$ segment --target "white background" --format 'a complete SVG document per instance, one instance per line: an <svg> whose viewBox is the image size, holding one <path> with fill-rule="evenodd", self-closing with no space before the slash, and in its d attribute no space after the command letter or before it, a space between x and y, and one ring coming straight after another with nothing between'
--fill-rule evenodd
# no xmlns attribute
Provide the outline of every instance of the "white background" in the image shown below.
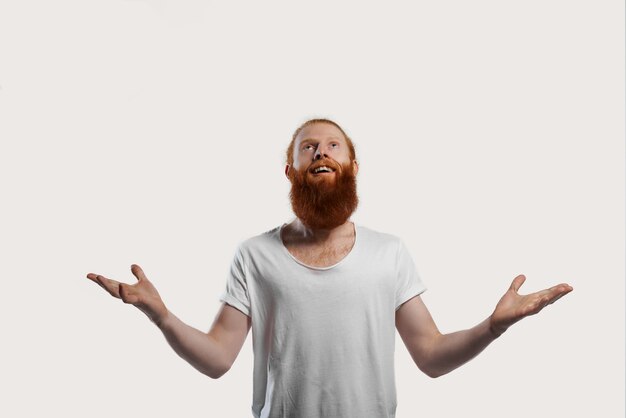
<svg viewBox="0 0 626 418"><path fill-rule="evenodd" d="M141 264L171 310L188 323L206 332L218 309L228 267L238 242L292 219L283 172L284 152L294 129L309 117L330 117L342 125L358 146L360 207L352 219L363 225L400 236L407 244L429 289L423 296L442 332L467 328L485 319L517 273L526 273L525 293L568 281L575 292L511 329L471 363L442 378L431 380L416 369L398 335L396 341L397 417L624 417L624 2L615 1L258 1L142 0L126 1L1 1L0 6L0 177L2 196L0 224L1 414L7 417L174 417L249 417L252 394L251 334L231 371L219 380L209 380L179 358L141 311L112 298L84 276L90 271L131 283L130 263Z"/></svg>

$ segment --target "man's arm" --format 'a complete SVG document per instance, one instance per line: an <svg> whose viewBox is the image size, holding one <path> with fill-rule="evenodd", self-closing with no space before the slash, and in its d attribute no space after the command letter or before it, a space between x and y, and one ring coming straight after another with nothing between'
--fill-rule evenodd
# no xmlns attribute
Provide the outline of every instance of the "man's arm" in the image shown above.
<svg viewBox="0 0 626 418"><path fill-rule="evenodd" d="M236 309L224 303L218 313L208 333L202 332L184 323L167 309L156 289L147 278L141 268L137 265L132 265L131 270L138 280L133 286L113 280L100 275L89 273L86 277L98 284L113 296L135 306L143 312L159 327L168 342L178 355L204 374L215 379L220 377L230 369L242 347L251 326L251 321L249 317Z"/></svg>
<svg viewBox="0 0 626 418"><path fill-rule="evenodd" d="M231 368L242 347L251 326L251 321L249 317L226 303L223 303L209 332L204 333L184 323L169 311L167 317L158 325L170 345L178 355L202 373L214 379L221 377Z"/></svg>
<svg viewBox="0 0 626 418"><path fill-rule="evenodd" d="M491 316L473 328L448 334L441 334L420 296L416 296L405 303L396 311L396 327L415 363L424 373L431 377L438 377L450 372L472 359L482 351L513 324L525 317L539 312L545 307L571 291L572 287L566 284L561 284L542 291L527 295L521 295L517 293L521 285L525 280L525 276L521 275L514 279L509 289L499 302Z"/></svg>

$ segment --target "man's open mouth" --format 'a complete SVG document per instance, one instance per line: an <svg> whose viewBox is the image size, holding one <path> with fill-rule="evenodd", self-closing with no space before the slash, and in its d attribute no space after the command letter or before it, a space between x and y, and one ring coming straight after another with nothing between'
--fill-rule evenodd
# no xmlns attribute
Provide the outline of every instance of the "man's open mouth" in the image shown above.
<svg viewBox="0 0 626 418"><path fill-rule="evenodd" d="M328 166L323 165L311 169L310 172L314 174L327 173L331 173L335 171L334 169Z"/></svg>

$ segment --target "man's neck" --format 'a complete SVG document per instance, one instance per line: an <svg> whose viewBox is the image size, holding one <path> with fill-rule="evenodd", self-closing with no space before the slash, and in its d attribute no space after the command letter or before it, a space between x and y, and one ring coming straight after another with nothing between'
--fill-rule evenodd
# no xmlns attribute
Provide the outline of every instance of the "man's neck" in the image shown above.
<svg viewBox="0 0 626 418"><path fill-rule="evenodd" d="M354 236L354 224L348 220L343 224L331 229L313 229L308 227L298 218L297 218L286 226L286 237L292 244L314 244L312 245L330 243L342 239L344 239L348 236Z"/></svg>

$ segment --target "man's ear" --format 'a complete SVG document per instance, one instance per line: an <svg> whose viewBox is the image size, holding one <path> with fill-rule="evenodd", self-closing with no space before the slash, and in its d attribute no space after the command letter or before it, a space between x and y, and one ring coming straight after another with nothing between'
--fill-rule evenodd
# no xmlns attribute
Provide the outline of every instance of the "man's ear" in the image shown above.
<svg viewBox="0 0 626 418"><path fill-rule="evenodd" d="M291 168L289 164L286 164L285 169L285 175L289 180L289 172Z"/></svg>
<svg viewBox="0 0 626 418"><path fill-rule="evenodd" d="M356 175L358 172L358 164L356 160L354 160L352 161L353 165L354 174Z"/></svg>

